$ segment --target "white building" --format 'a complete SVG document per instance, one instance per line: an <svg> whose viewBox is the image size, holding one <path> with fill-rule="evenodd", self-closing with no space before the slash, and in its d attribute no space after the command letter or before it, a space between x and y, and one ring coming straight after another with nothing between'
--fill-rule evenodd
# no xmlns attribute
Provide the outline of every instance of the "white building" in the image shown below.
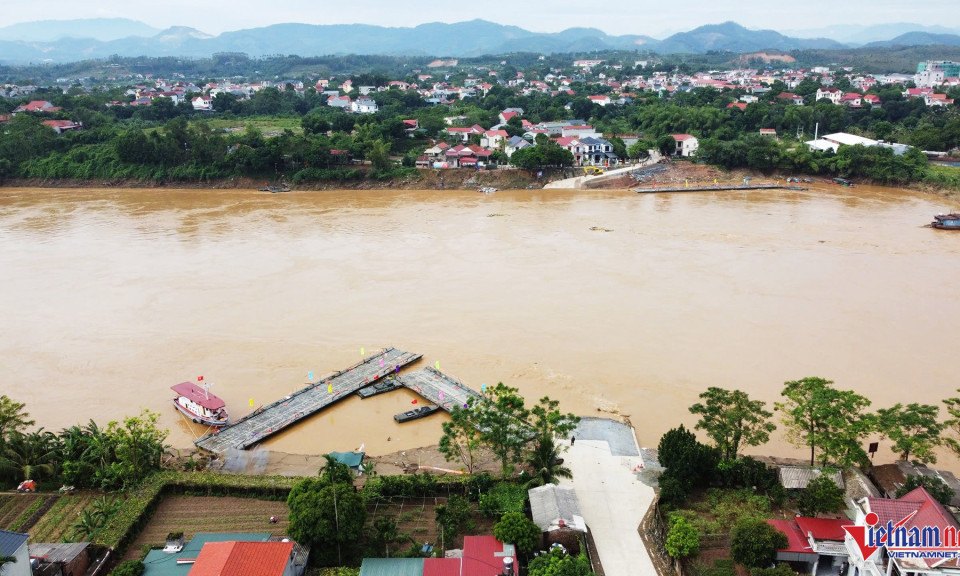
<svg viewBox="0 0 960 576"><path fill-rule="evenodd" d="M677 146L675 154L678 156L689 157L695 154L699 147L699 142L696 137L688 134L674 134L672 136L677 143Z"/></svg>
<svg viewBox="0 0 960 576"><path fill-rule="evenodd" d="M21 533L0 530L0 556L9 556L15 558L15 562L4 564L0 569L0 575L5 576L32 576L32 572L28 550L27 541L30 535Z"/></svg>

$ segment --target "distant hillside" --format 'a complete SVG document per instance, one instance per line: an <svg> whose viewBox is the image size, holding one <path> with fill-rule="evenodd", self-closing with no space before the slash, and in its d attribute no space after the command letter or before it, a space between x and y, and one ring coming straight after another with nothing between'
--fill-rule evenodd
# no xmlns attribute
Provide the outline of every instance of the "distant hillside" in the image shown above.
<svg viewBox="0 0 960 576"><path fill-rule="evenodd" d="M869 43L867 47L915 46L939 45L948 46L960 46L960 35L952 34L935 34L927 32L909 32L887 41Z"/></svg>
<svg viewBox="0 0 960 576"><path fill-rule="evenodd" d="M150 57L205 58L217 53L244 53L251 57L275 55L296 55L306 57L349 54L370 55L432 57L464 57L521 52L547 54L623 50L653 52L661 54L754 53L766 51L837 50L851 48L833 40L792 38L771 30L750 30L732 22L701 27L691 31L677 34L661 41L638 35L612 36L594 28L573 28L557 33L536 33L514 26L506 26L481 20L450 24L432 23L409 28L362 25L334 25L280 24L211 36L193 28L178 26L159 32L139 22L117 19L92 19L21 24L0 29L0 63L59 63L102 58L117 54ZM912 32L896 38L889 43L927 45L934 43L957 45L958 36ZM50 37L69 31L69 35L43 41L36 39L41 30ZM131 30L146 30L150 33L130 35ZM115 38L108 40L100 39L110 34Z"/></svg>
<svg viewBox="0 0 960 576"><path fill-rule="evenodd" d="M785 51L799 49L835 49L844 47L842 43L823 38L809 39L791 38L771 30L750 30L733 22L727 22L722 24L702 26L689 32L675 34L650 47L660 54L673 53L691 53L700 54L712 51L729 51L739 53L759 51L769 49Z"/></svg>
<svg viewBox="0 0 960 576"><path fill-rule="evenodd" d="M61 20L48 20L16 24L0 28L0 38L9 42L21 41L26 42L52 42L64 38L89 38L104 42L133 36L148 37L156 35L160 30L138 21L122 18L93 18L91 19Z"/></svg>
<svg viewBox="0 0 960 576"><path fill-rule="evenodd" d="M866 26L851 24L846 24L815 29L799 30L781 30L783 34L800 38L827 38L851 45L861 45L873 42L882 42L910 32L926 32L934 34L960 34L960 27L950 27L925 25L914 23L890 23Z"/></svg>

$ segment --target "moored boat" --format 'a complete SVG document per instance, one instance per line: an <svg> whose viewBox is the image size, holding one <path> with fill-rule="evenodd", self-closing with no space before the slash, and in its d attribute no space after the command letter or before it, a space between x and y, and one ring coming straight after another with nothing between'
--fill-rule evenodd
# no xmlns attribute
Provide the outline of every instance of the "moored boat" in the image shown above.
<svg viewBox="0 0 960 576"><path fill-rule="evenodd" d="M398 423L402 423L424 417L438 411L440 406L434 405L422 407L395 415L394 418Z"/></svg>
<svg viewBox="0 0 960 576"><path fill-rule="evenodd" d="M939 229L956 230L960 230L960 213L953 213L949 214L939 214L934 217L935 219L931 224L932 227Z"/></svg>
<svg viewBox="0 0 960 576"><path fill-rule="evenodd" d="M209 392L209 384L201 387L191 382L183 382L170 388L178 395L173 399L174 407L194 422L219 427L229 423L229 417L223 400Z"/></svg>

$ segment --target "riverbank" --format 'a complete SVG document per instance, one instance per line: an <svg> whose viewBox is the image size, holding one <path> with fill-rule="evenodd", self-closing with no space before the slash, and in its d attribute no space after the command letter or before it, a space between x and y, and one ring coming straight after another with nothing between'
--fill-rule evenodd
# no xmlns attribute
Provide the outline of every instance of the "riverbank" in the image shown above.
<svg viewBox="0 0 960 576"><path fill-rule="evenodd" d="M552 170L546 168L540 178L532 171L508 168L490 171L479 171L463 169L443 170L422 169L413 175L387 179L331 180L296 184L291 186L293 192L344 190L474 190L482 188L511 189L540 189L552 182L579 175L579 169ZM670 186L688 185L692 187L716 184L724 186L742 184L747 177L755 183L773 183L790 179L811 180L816 183L832 182L832 175L764 174L742 169L728 171L714 166L682 161L674 161L663 165L662 171L648 177L644 183L638 183L629 172L613 178L582 179L582 188L601 190L630 190L642 184ZM247 190L257 192L268 183L259 179L246 177L201 181L152 181L121 179L109 180L61 179L7 179L0 183L0 188L51 188L60 189L83 188L123 189ZM960 198L960 189L926 182L916 182L901 186L889 186L864 179L848 179L856 185L897 188L903 188L951 199Z"/></svg>

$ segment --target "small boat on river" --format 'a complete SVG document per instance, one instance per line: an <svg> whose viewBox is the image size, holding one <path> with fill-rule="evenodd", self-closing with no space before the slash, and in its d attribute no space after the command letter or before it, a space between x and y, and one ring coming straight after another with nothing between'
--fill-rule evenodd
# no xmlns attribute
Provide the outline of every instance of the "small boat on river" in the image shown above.
<svg viewBox="0 0 960 576"><path fill-rule="evenodd" d="M935 219L931 224L932 228L951 230L960 230L960 213L952 213L950 214L939 214L934 217Z"/></svg>
<svg viewBox="0 0 960 576"><path fill-rule="evenodd" d="M217 396L209 393L209 384L202 387L190 382L183 382L170 388L178 395L173 399L174 406L183 414L194 422L216 427L224 426L229 423L229 417L225 407L225 402Z"/></svg>
<svg viewBox="0 0 960 576"><path fill-rule="evenodd" d="M427 416L439 410L439 406L435 405L422 407L395 415L394 418L398 423L402 423Z"/></svg>

